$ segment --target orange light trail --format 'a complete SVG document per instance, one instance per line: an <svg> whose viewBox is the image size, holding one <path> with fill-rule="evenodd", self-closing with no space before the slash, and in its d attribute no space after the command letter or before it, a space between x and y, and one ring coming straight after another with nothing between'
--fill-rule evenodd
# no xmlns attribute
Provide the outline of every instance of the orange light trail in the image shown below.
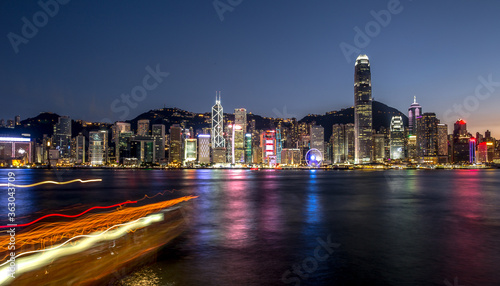
<svg viewBox="0 0 500 286"><path fill-rule="evenodd" d="M15 226L16 228L28 226L33 224L45 218L52 217L58 217L73 218L81 216L86 213L92 210L97 209L106 209L110 208L117 207L127 204L137 203L137 201L127 201L129 202L125 202L109 206L96 206L89 209L79 214L75 215L54 214L49 214L41 217L29 223L23 224L19 224ZM0 228L11 228L14 226L10 225L2 225L4 226L0 226Z"/></svg>
<svg viewBox="0 0 500 286"><path fill-rule="evenodd" d="M5 186L21 188L25 188L32 187L45 184L52 184L63 185L72 183L77 182L83 183L100 182L103 180L101 179L95 179L85 180L79 179L75 179L73 180L62 182L50 181L46 181L38 182L33 184L25 185L5 184L0 184L0 187L5 187Z"/></svg>
<svg viewBox="0 0 500 286"><path fill-rule="evenodd" d="M111 212L94 214L88 216L74 221L45 223L37 225L28 231L16 233L16 252L20 250L30 251L37 250L42 250L61 242L66 239L81 235L86 235L97 232L103 231L114 225L126 223L170 207L177 204L196 198L198 196L186 196L178 198L137 207L121 208ZM0 251L4 252L3 261L8 255L8 250L10 235L2 235L0 238Z"/></svg>

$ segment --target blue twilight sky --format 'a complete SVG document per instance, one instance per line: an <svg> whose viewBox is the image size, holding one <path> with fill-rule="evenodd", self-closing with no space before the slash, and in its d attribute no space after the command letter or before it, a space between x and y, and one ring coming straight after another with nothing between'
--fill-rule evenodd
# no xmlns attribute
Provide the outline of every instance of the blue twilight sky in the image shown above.
<svg viewBox="0 0 500 286"><path fill-rule="evenodd" d="M494 136L500 137L499 115L500 99L500 38L499 1L442 0L438 1L372 1L284 1L217 0L218 7L231 9L222 14L223 22L211 0L123 1L68 1L45 19L40 5L35 1L2 0L0 4L0 71L2 104L0 108L0 118L10 119L19 114L23 118L36 116L40 111L51 111L77 119L94 120L108 118L114 121L125 115L124 108L130 112L126 119L130 119L147 110L164 107L177 107L196 112L208 112L213 104L216 90L222 91L222 102L226 113L242 106L251 112L267 116L295 116L299 118L309 113L322 113L351 106L353 102L354 54L347 60L339 45L344 43L355 47L356 26L364 32L368 24L369 36L356 46L371 59L373 97L406 113L415 95L425 112L435 112L445 123L452 124L454 118L463 117L468 121L468 129L473 132L491 129ZM130 102L136 107L126 107L119 96L141 90L147 67L155 69L158 64L161 71L170 73L157 86L151 78L146 82L150 88L146 95ZM392 7L391 19L382 25L373 23L373 13L386 9ZM36 32L24 28L23 16L31 23L35 20L40 26ZM479 77L493 82L484 88ZM454 105L464 111L453 111ZM56 0L40 0L46 4ZM54 11L54 5L47 5Z"/></svg>

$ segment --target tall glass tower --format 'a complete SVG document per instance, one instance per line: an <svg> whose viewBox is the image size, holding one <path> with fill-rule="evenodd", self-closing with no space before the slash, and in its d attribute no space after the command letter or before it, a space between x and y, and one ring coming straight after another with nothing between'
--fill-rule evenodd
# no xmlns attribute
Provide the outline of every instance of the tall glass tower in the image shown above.
<svg viewBox="0 0 500 286"><path fill-rule="evenodd" d="M59 152L61 158L70 158L70 153L71 139L72 131L71 118L67 116L62 116L58 118L58 122L54 125L54 129L53 142L54 146Z"/></svg>
<svg viewBox="0 0 500 286"><path fill-rule="evenodd" d="M405 146L404 143L404 127L403 120L401 116L393 116L391 120L390 131L390 159L404 159L405 156L404 151Z"/></svg>
<svg viewBox="0 0 500 286"><path fill-rule="evenodd" d="M417 118L421 116L422 114L422 108L416 101L416 96L414 96L414 101L411 105L408 110L409 124L409 134L411 135L415 135L417 130L417 125L416 127L417 122Z"/></svg>
<svg viewBox="0 0 500 286"><path fill-rule="evenodd" d="M220 91L216 97L216 102L214 106L212 108L212 148L223 148L225 147L225 143L223 135L223 107L221 106L220 93Z"/></svg>
<svg viewBox="0 0 500 286"><path fill-rule="evenodd" d="M368 163L372 162L372 150L373 146L372 141L372 100L371 79L370 64L368 56L364 55L359 55L355 64L354 87L354 108L355 126L354 130L355 134L355 163L358 164Z"/></svg>
<svg viewBox="0 0 500 286"><path fill-rule="evenodd" d="M243 108L239 108L234 110L235 120L235 126L233 126L235 135L234 140L234 145L235 149L234 152L235 162L240 163L245 163L245 136L247 128L247 110Z"/></svg>

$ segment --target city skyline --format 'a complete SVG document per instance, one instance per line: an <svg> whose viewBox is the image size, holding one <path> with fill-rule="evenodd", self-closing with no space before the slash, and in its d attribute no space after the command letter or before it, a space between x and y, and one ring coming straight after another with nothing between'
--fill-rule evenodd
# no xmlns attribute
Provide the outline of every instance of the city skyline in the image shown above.
<svg viewBox="0 0 500 286"><path fill-rule="evenodd" d="M245 2L224 15L223 22L211 3L204 3L199 7L184 3L145 4L122 7L113 16L103 13L114 5L107 3L98 8L73 2L60 6L58 13L25 44L20 44L18 53L14 52L7 36L0 44L2 48L1 59L4 64L0 71L6 83L0 89L5 96L11 96L10 105L0 108L1 116L7 119L19 114L23 119L43 111L49 111L91 121L107 118L117 122L120 114L112 113L110 105L123 94L129 93L148 73L147 68L167 73L155 89L148 92L146 98L130 110L130 119L147 110L169 106L197 112L206 112L213 100L210 95L216 90L221 90L228 110L244 107L251 112L265 116L284 117L288 114L300 118L308 114L319 114L352 106L350 98L353 57L348 61L339 46L342 42L353 46L357 26L361 29L376 18L372 15L388 9L387 4L368 1L337 4L325 3L325 11L293 3L274 3L259 13L259 3ZM473 130L489 130L498 135L500 128L488 123L495 121L495 105L499 104L498 72L499 60L494 56L497 40L490 36L494 22L494 3L480 5L459 1L453 4L434 3L433 10L421 3L400 1L400 13L392 14L391 19L359 52L369 56L374 66L373 100L384 102L404 112L414 95L426 111L434 112L450 127L457 118L465 118ZM23 16L30 20L40 8L35 2L22 4L4 3L2 28L5 35L10 33L21 34ZM479 92L492 91L488 99L479 99L477 108L445 116L449 109L456 113L453 106L476 105L473 101L466 101L484 81L494 84ZM292 22L287 30L274 18L280 11L286 19L302 15L306 21ZM268 52L262 52L263 44L279 31L283 42L268 46ZM87 28L76 28L87 20L81 11L95 14L95 23ZM459 19L481 14L476 23L464 25ZM112 20L131 32L113 34ZM124 20L146 14L150 17L133 22L137 29ZM186 24L185 33L175 33L175 23ZM200 37L188 36L197 28L207 35ZM199 21L194 22L180 15L186 11ZM82 40L90 40L95 48L85 49ZM198 44L206 45L206 51L192 50ZM426 17L426 23L414 24L415 18ZM268 32L264 28L266 24L276 28ZM462 26L460 36L452 32ZM261 16L259 22L254 22L256 13ZM159 38L160 33L167 36L165 41ZM431 29L438 21L440 29ZM72 34L77 34L83 38L75 39ZM401 67L412 67L402 72ZM78 60L72 54L79 54Z"/></svg>
<svg viewBox="0 0 500 286"><path fill-rule="evenodd" d="M59 116L64 117L68 117L72 120L78 120L86 122L115 124L117 123L131 121L143 114L148 112L147 109L136 116L125 119L112 122L108 120L100 121L92 121L80 118L75 118L68 114L58 114ZM185 110L177 107L165 107L167 108L183 110L187 112L198 114L202 114L213 113L215 106L221 106L221 96L218 91L215 99L216 104L210 109L212 111L200 112L194 112L189 110ZM38 114L24 118L22 118L18 115L15 116L16 119L4 118L0 118L5 125L4 127L7 127L7 123L10 119L16 126L16 120L22 121L22 120L34 118L38 115L44 113L58 113L49 111L40 111ZM492 123L490 126L486 125L486 129L482 130L471 128L473 133L479 132L480 133L488 132L494 136L498 133L494 131L496 126ZM416 102L416 98L414 96L413 103L409 107L406 113L398 109L399 111L407 116L411 123L410 114L410 109L414 112L414 107L417 106L421 109L423 108ZM470 125L470 121L463 119L465 118L458 117L452 122L451 126L457 121L465 121L470 126L475 126L473 121ZM287 117L271 116L268 118L283 119L291 119L295 117ZM301 118L296 118L297 120L301 120L305 117L309 115L324 115L322 114L318 114L310 113ZM334 111L338 111L347 108L354 108L354 104L353 106L342 108L343 109L328 111L330 112ZM387 106L392 107L389 103L382 102L383 104L387 104ZM259 114L249 111L249 113L259 115ZM159 110L163 108L161 108L151 109L154 110ZM233 114L224 112L221 114ZM411 130L410 126L406 126L410 129ZM222 107L220 107L221 111L222 113ZM325 112L326 115L329 112ZM242 107L234 109L239 109ZM426 111L422 112L425 113Z"/></svg>
<svg viewBox="0 0 500 286"><path fill-rule="evenodd" d="M200 0L183 1L71 0L29 0L25 1L0 1L0 95L0 172L4 194L4 215L0 223L0 285L21 285L500 285L495 262L500 256L500 196L500 76L498 0L415 1L411 0L294 1Z"/></svg>

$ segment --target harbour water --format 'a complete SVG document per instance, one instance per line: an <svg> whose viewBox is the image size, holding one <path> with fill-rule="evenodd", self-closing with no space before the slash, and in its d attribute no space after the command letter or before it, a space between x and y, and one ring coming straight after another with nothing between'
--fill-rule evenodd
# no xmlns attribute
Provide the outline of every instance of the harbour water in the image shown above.
<svg viewBox="0 0 500 286"><path fill-rule="evenodd" d="M16 198L18 223L27 222L55 210L114 204L169 190L164 196L171 197L189 194L197 195L190 215L186 217L187 231L160 251L155 263L135 271L121 281L121 285L500 285L498 270L500 263L500 170L389 170L385 171L259 170L211 170L207 169L167 171L163 170L57 170L2 169L0 175L7 184L7 171L15 171L17 184L28 184L47 180L62 181L101 178L102 182L85 184L47 185L16 190Z"/></svg>

